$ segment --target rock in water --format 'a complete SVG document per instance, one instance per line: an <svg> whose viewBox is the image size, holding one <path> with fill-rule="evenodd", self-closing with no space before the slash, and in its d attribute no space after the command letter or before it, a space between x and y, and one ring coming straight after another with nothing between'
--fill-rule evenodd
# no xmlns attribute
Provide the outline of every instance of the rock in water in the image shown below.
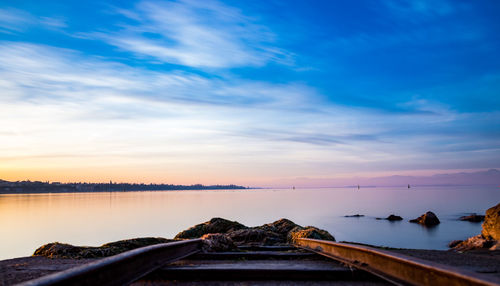
<svg viewBox="0 0 500 286"><path fill-rule="evenodd" d="M386 219L390 221L399 221L404 219L400 216L396 216L398 215L390 214L392 215L389 215Z"/></svg>
<svg viewBox="0 0 500 286"><path fill-rule="evenodd" d="M440 223L439 219L437 217L433 212L429 211L415 219L410 220L410 222L414 223L418 223L425 226L434 226Z"/></svg>
<svg viewBox="0 0 500 286"><path fill-rule="evenodd" d="M378 220L382 220L397 221L403 220L403 218L399 216L392 214L390 215L386 218L375 218Z"/></svg>
<svg viewBox="0 0 500 286"><path fill-rule="evenodd" d="M221 218L212 218L210 221L200 224L194 226L177 234L174 239L186 239L199 238L206 234L213 233L225 233L236 230L249 228L235 221L231 221Z"/></svg>
<svg viewBox="0 0 500 286"><path fill-rule="evenodd" d="M474 214L470 214L472 215L464 216L460 217L459 220L463 221L476 222L480 222L484 221L485 217L486 216Z"/></svg>
<svg viewBox="0 0 500 286"><path fill-rule="evenodd" d="M216 234L212 233L210 234L206 234L201 237L202 241L202 250L203 252L207 252L232 251L237 249L236 245L234 243L230 238L223 234L218 233Z"/></svg>
<svg viewBox="0 0 500 286"><path fill-rule="evenodd" d="M482 234L484 238L492 240L500 241L500 203L495 206L487 210L484 222L482 226Z"/></svg>
<svg viewBox="0 0 500 286"><path fill-rule="evenodd" d="M299 238L307 238L325 240L335 241L335 238L327 231L311 226L304 227L298 226L288 232L288 236L287 239L289 243L295 243L295 241Z"/></svg>

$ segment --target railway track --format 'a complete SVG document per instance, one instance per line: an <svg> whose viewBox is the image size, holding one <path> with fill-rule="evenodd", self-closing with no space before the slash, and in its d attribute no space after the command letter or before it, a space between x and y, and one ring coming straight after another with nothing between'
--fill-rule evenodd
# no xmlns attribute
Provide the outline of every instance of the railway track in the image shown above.
<svg viewBox="0 0 500 286"><path fill-rule="evenodd" d="M241 247L238 252L201 253L202 240L196 239L155 245L137 249L74 268L25 282L19 285L129 285L306 285L478 285L487 286L500 285L500 281L493 278L467 271L363 246L310 239L301 239L293 246L267 247Z"/></svg>

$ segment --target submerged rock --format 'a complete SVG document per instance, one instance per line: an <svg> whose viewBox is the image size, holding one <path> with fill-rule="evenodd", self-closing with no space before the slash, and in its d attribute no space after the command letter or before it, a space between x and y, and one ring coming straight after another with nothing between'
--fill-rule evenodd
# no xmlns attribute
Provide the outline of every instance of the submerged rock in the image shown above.
<svg viewBox="0 0 500 286"><path fill-rule="evenodd" d="M410 220L409 222L414 223L418 223L425 226L434 226L440 223L439 219L438 218L433 212L429 211L415 219Z"/></svg>
<svg viewBox="0 0 500 286"><path fill-rule="evenodd" d="M86 258L97 258L111 256L130 250L145 246L163 243L172 242L173 240L162 238L147 237L145 238L138 238L123 240L105 244L99 247L75 246L57 242L47 244L40 247L36 250L33 255L38 256L44 256L50 258L71 258L75 259Z"/></svg>
<svg viewBox="0 0 500 286"><path fill-rule="evenodd" d="M358 217L363 217L365 216L360 214L356 214L354 215L346 215L343 217L353 217L360 218Z"/></svg>
<svg viewBox="0 0 500 286"><path fill-rule="evenodd" d="M206 234L213 233L225 233L236 230L249 228L235 221L231 221L221 218L212 218L211 220L194 226L177 234L174 239L186 239L199 238Z"/></svg>
<svg viewBox="0 0 500 286"><path fill-rule="evenodd" d="M463 221L476 222L480 222L484 221L485 217L484 215L470 214L472 215L464 216L460 217L459 220Z"/></svg>
<svg viewBox="0 0 500 286"><path fill-rule="evenodd" d="M400 216L394 215L395 214L390 214L388 217L384 218L375 218L378 220L382 220L397 221L403 220L404 219Z"/></svg>
<svg viewBox="0 0 500 286"><path fill-rule="evenodd" d="M311 226L304 227L298 226L288 232L287 241L290 243L295 243L298 238L307 238L325 240L335 241L335 239L328 231L324 230Z"/></svg>
<svg viewBox="0 0 500 286"><path fill-rule="evenodd" d="M201 237L202 241L202 251L205 252L233 251L237 249L237 248L233 241L227 236L223 234L216 234L210 233L212 234L206 234Z"/></svg>
<svg viewBox="0 0 500 286"><path fill-rule="evenodd" d="M500 241L500 203L495 206L487 210L486 213L484 222L482 226L482 233L481 233L486 239L497 240L495 241Z"/></svg>

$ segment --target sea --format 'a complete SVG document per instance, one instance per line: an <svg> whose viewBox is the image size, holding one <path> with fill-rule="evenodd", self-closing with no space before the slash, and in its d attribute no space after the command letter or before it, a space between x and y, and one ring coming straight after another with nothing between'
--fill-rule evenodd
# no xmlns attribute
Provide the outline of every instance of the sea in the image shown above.
<svg viewBox="0 0 500 286"><path fill-rule="evenodd" d="M248 226L259 226L285 217L303 226L312 225L329 231L337 240L400 248L445 250L450 241L474 236L481 232L481 224L458 220L462 216L473 213L484 214L486 210L500 202L500 188L496 186L477 186L413 187L409 188L405 187L341 188L212 190L188 191L148 191L81 193L13 194L0 194L0 260L32 255L36 248L46 243L57 242L88 246L98 246L108 242L137 237L158 237L173 238L178 232L214 217L220 217L240 222ZM428 211L434 212L442 222L437 226L430 228L407 222ZM405 218L401 221L376 220L392 214ZM364 215L361 217L344 217L356 214Z"/></svg>

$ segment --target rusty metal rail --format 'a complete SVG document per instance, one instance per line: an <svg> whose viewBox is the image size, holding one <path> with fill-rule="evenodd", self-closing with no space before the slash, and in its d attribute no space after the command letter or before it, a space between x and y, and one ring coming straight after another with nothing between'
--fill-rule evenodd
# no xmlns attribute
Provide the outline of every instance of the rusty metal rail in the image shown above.
<svg viewBox="0 0 500 286"><path fill-rule="evenodd" d="M403 255L377 249L371 247L320 240L302 238L297 240L296 246L342 262L353 267L370 272L396 285L441 285L496 286L500 286L500 280L492 277L487 277L468 271L448 266Z"/></svg>
<svg viewBox="0 0 500 286"><path fill-rule="evenodd" d="M24 286L87 285L126 285L163 266L168 263L185 258L200 251L201 247L201 239L193 239L193 240L165 243L140 248L94 262L53 274L19 284Z"/></svg>

